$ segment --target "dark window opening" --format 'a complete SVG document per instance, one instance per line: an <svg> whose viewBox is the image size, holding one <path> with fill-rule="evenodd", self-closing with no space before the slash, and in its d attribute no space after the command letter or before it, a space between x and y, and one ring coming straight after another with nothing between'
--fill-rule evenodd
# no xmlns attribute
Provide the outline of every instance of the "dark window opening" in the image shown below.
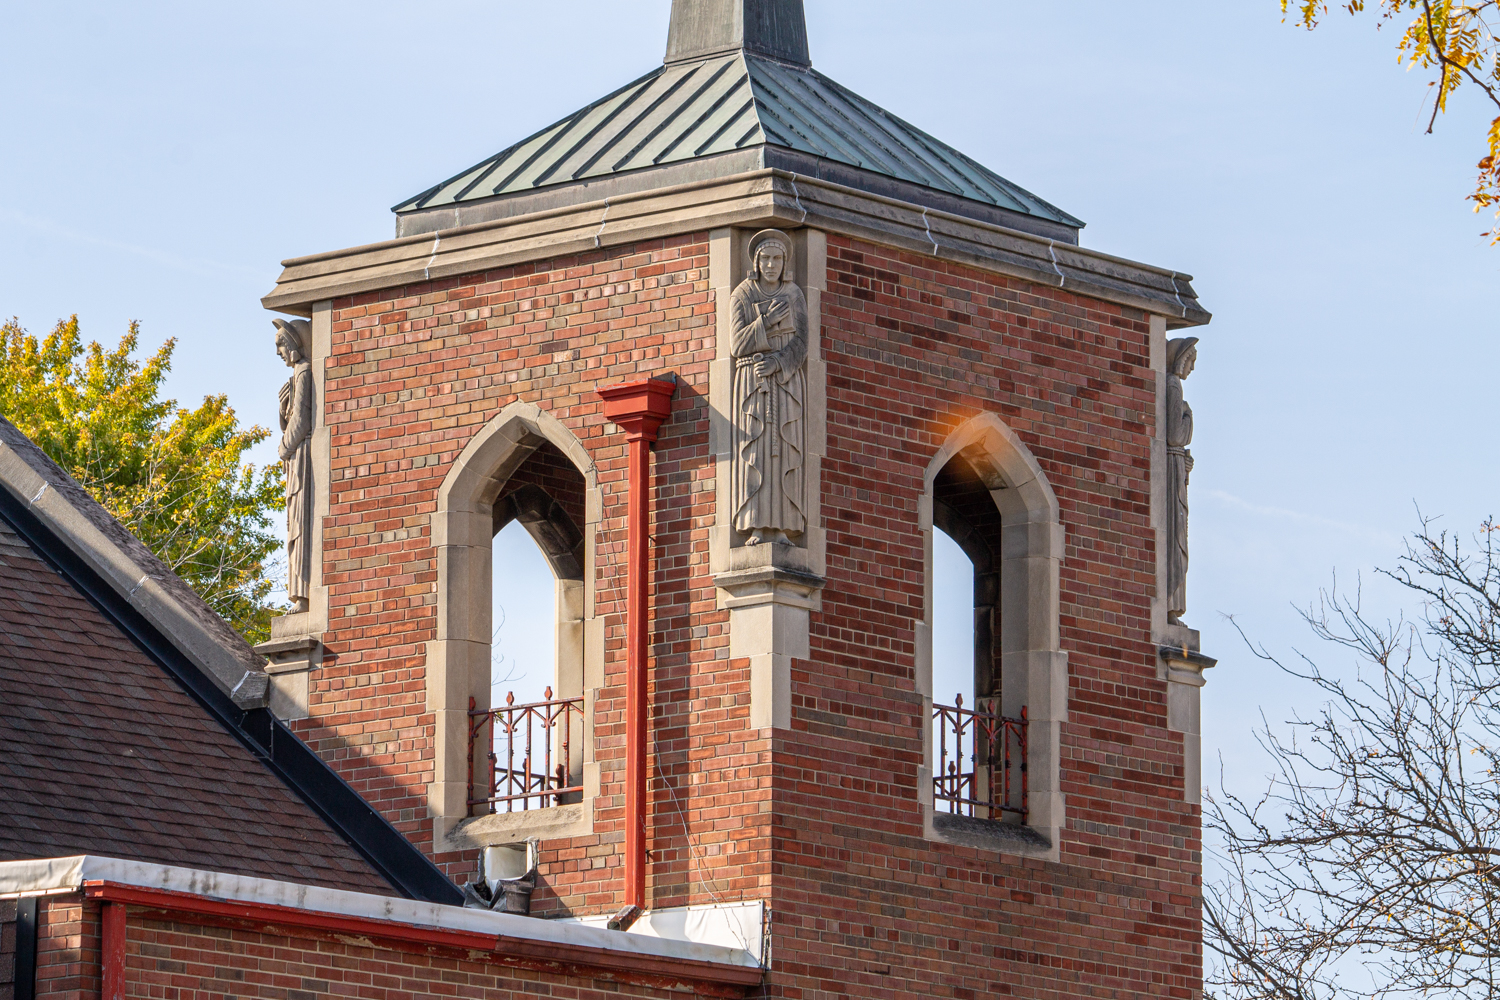
<svg viewBox="0 0 1500 1000"><path fill-rule="evenodd" d="M1001 717L1001 586L1002 518L992 494L972 465L960 453L940 471L933 484L933 540L933 699L934 797L937 810L982 819L1025 819L1024 798L1025 723Z"/></svg>
<svg viewBox="0 0 1500 1000"><path fill-rule="evenodd" d="M491 681L489 710L473 713L472 735L478 791L470 806L486 806L496 812L511 812L581 801L584 744L583 639L585 550L586 480L557 447L547 443L538 447L511 475L493 506Z"/></svg>

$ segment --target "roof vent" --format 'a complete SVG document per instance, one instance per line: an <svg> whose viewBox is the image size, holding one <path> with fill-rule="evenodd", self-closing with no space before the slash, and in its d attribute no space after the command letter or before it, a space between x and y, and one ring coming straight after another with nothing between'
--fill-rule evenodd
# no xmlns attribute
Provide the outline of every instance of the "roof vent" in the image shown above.
<svg viewBox="0 0 1500 1000"><path fill-rule="evenodd" d="M665 64L675 64L729 53L739 50L803 67L811 66L802 0L673 0Z"/></svg>

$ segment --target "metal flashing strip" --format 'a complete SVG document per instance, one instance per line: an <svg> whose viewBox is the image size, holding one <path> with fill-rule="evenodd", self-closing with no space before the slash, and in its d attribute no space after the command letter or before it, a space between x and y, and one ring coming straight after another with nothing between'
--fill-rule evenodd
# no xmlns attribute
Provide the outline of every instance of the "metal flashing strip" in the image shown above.
<svg viewBox="0 0 1500 1000"><path fill-rule="evenodd" d="M38 900L32 897L18 900L13 963L13 1000L34 1000L36 993L36 962L38 946Z"/></svg>
<svg viewBox="0 0 1500 1000"><path fill-rule="evenodd" d="M463 900L460 890L421 852L266 708L242 709L118 590L74 552L7 488L0 487L0 516L44 560L128 636L157 665L373 867L396 890L409 898L457 906Z"/></svg>
<svg viewBox="0 0 1500 1000"><path fill-rule="evenodd" d="M656 933L622 933L568 921L544 920L490 911L387 898L369 894L96 856L0 862L0 894L33 896L65 890L82 891L94 899L150 909L337 933L418 946L489 952L496 960L554 968L559 963L687 983L714 983L744 987L759 984L764 973L757 956L741 948L669 937Z"/></svg>
<svg viewBox="0 0 1500 1000"><path fill-rule="evenodd" d="M792 173L790 178L794 199L798 208L801 213L801 222L805 224L808 214L801 201L800 193L797 187L797 173Z"/></svg>
<svg viewBox="0 0 1500 1000"><path fill-rule="evenodd" d="M1033 281L1066 285L1073 293L1165 316L1173 328L1206 324L1212 317L1193 299L1187 275L1061 242L1051 238L802 174L771 167L652 190L636 191L610 196L608 234L598 234L601 199L444 230L443 253L429 270L433 279L479 274L493 268L545 260L646 239L772 221L808 226L929 254L939 235L944 260ZM381 243L287 260L275 288L261 300L267 309L307 314L313 301L400 287L422 280L430 233Z"/></svg>
<svg viewBox="0 0 1500 1000"><path fill-rule="evenodd" d="M929 218L929 208L924 205L922 213L922 218L925 234L927 239L932 245L932 254L937 257L940 249L938 244L932 233ZM804 219L806 213L804 209Z"/></svg>
<svg viewBox="0 0 1500 1000"><path fill-rule="evenodd" d="M629 933L670 940L691 941L723 947L752 956L765 954L769 949L769 938L766 932L769 914L763 900L749 900L653 909L643 912L637 921L631 925ZM608 914L590 916L562 918L561 923L601 928L606 928L611 918Z"/></svg>

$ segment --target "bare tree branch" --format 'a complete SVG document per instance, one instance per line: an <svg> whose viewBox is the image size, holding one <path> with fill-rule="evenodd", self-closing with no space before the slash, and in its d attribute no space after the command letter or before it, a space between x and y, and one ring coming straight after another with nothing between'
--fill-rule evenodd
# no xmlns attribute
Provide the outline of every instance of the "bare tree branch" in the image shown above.
<svg viewBox="0 0 1500 1000"><path fill-rule="evenodd" d="M1303 614L1315 638L1357 657L1355 668L1327 671L1308 655L1288 665L1252 643L1253 654L1312 686L1325 700L1311 717L1295 716L1279 729L1263 723L1256 737L1274 767L1265 789L1253 802L1223 789L1206 804L1206 825L1218 838L1222 878L1205 889L1206 944L1220 961L1208 980L1221 997L1243 1000L1324 1000L1435 994L1459 998L1500 996L1500 696L1500 565L1493 547L1494 524L1485 523L1471 555L1426 519L1395 570L1385 574L1421 601L1419 618L1376 623L1363 612L1358 587L1350 597L1333 588Z"/></svg>

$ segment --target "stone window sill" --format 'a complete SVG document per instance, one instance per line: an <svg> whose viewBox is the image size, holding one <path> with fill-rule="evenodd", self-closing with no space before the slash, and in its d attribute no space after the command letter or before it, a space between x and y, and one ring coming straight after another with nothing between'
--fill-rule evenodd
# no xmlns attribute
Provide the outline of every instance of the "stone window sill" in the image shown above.
<svg viewBox="0 0 1500 1000"><path fill-rule="evenodd" d="M545 841L590 835L593 827L591 811L584 802L524 811L496 813L465 819L450 831L446 839L448 848L462 850L501 846L521 843L533 838Z"/></svg>
<svg viewBox="0 0 1500 1000"><path fill-rule="evenodd" d="M1056 858L1056 849L1047 837L1030 827L936 811L929 806L924 806L924 837L931 841L1006 854Z"/></svg>

